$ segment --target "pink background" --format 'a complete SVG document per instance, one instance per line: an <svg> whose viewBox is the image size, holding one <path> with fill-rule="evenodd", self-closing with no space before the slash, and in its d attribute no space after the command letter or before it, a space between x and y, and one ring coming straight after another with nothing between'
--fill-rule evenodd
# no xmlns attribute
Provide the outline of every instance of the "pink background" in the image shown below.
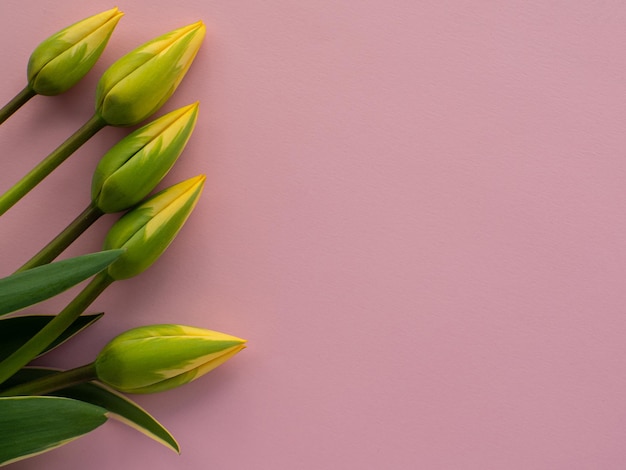
<svg viewBox="0 0 626 470"><path fill-rule="evenodd" d="M95 70L71 92L56 98L36 97L0 128L0 189L5 190L92 114L95 83L105 68L130 48L169 30L203 18L210 34L187 78L160 114L200 99L201 114L195 135L165 184L206 172L206 192L188 224L163 258L142 276L112 286L90 309L108 313L98 325L42 362L70 368L88 362L114 334L144 323L175 322L220 330L248 338L249 348L209 376L172 392L136 398L176 435L184 452L178 456L115 421L84 438L46 455L12 466L16 469L242 469L604 469L623 469L626 464L626 91L626 5L620 1L329 1L144 1L118 3L125 14ZM38 250L87 204L90 175L100 155L129 130L106 128L8 214L0 222L0 266L5 276ZM69 23L114 5L104 1L3 0L0 4L2 58L1 101L6 101L25 84L26 60L39 41ZM98 250L112 216L99 221L65 256ZM36 310L52 314L68 297L40 305Z"/></svg>

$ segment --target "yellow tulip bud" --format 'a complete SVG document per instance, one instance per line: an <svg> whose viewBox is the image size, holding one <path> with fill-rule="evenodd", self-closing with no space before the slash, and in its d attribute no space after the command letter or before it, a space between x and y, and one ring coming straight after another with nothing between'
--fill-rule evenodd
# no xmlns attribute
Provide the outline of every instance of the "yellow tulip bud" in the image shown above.
<svg viewBox="0 0 626 470"><path fill-rule="evenodd" d="M199 103L194 103L166 114L128 135L111 148L102 158L97 167L92 180L92 200L95 206L103 212L110 213L125 210L139 202L151 192L172 167L182 152L195 126Z"/></svg>
<svg viewBox="0 0 626 470"><path fill-rule="evenodd" d="M107 69L98 83L96 101L96 112L107 124L117 126L130 126L141 122L159 109L173 93L186 73L197 53L205 35L206 28L202 22L197 22L153 39L122 57Z"/></svg>
<svg viewBox="0 0 626 470"><path fill-rule="evenodd" d="M200 175L172 186L158 193L136 207L120 218L110 229L105 239L104 245L107 249L124 248L124 253L106 269L111 279L118 280L132 277L144 271L161 255L173 240L191 213L202 191L205 179L205 175Z"/></svg>
<svg viewBox="0 0 626 470"><path fill-rule="evenodd" d="M44 41L35 49L30 58L27 69L27 74L29 86L35 93L43 95L55 95L66 91L78 82L93 66L103 51L115 27L123 14L116 7L78 22L56 33Z"/></svg>
<svg viewBox="0 0 626 470"><path fill-rule="evenodd" d="M246 340L218 332L188 326L164 324L136 328L121 334L108 343L99 354L95 362L96 375L100 381L120 391L128 393L151 393L164 391L184 384L196 379L222 364L245 347Z"/></svg>

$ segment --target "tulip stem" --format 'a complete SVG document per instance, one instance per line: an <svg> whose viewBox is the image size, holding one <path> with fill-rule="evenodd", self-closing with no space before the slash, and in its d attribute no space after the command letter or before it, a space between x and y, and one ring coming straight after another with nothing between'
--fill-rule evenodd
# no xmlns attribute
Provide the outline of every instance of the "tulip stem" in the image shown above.
<svg viewBox="0 0 626 470"><path fill-rule="evenodd" d="M37 94L34 90L32 90L28 85L23 89L0 110L0 125L4 122L24 104L31 98Z"/></svg>
<svg viewBox="0 0 626 470"><path fill-rule="evenodd" d="M94 114L85 124L37 165L26 175L6 192L0 196L0 216L8 210L70 156L76 150L106 125L106 123L98 114Z"/></svg>
<svg viewBox="0 0 626 470"><path fill-rule="evenodd" d="M97 379L95 364L96 362L69 370L54 373L25 383L20 384L0 392L0 397L32 395L44 395L62 389L85 382Z"/></svg>
<svg viewBox="0 0 626 470"><path fill-rule="evenodd" d="M84 211L77 217L61 232L51 241L28 261L16 271L19 272L52 262L60 254L101 216L103 212L91 202Z"/></svg>
<svg viewBox="0 0 626 470"><path fill-rule="evenodd" d="M113 281L106 271L102 271L94 277L90 283L56 316L43 328L9 356L0 363L0 384L4 382L43 351L69 327L84 311Z"/></svg>

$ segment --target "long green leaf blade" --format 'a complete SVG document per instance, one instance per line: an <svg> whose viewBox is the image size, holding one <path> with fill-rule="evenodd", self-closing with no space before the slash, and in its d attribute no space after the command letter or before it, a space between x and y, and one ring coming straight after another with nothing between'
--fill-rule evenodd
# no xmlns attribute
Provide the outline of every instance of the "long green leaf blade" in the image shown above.
<svg viewBox="0 0 626 470"><path fill-rule="evenodd" d="M92 382L73 386L52 393L52 395L80 400L103 408L110 412L109 416L118 420L134 428L142 433L180 454L180 446L168 430L139 405L123 395L101 384ZM56 369L29 367L21 370L3 384L2 388L7 388L45 376L56 372Z"/></svg>
<svg viewBox="0 0 626 470"><path fill-rule="evenodd" d="M123 250L109 250L76 257L48 264L13 274L0 280L0 315L10 313L45 300L58 294L99 272L105 268L122 254Z"/></svg>
<svg viewBox="0 0 626 470"><path fill-rule="evenodd" d="M9 356L46 325L55 316L49 315L27 315L0 319L0 362ZM94 323L104 315L103 313L93 314L80 316L67 330L40 354L41 355L55 348Z"/></svg>
<svg viewBox="0 0 626 470"><path fill-rule="evenodd" d="M176 452L180 454L180 448L178 443L168 430L145 410L133 401L117 392L103 385L91 383L78 385L54 393L54 395L72 398L94 404L102 407L111 413L110 417L117 419Z"/></svg>
<svg viewBox="0 0 626 470"><path fill-rule="evenodd" d="M65 444L89 432L103 424L107 419L106 410L88 403L61 397L6 397L0 399L0 466L30 457L48 451Z"/></svg>

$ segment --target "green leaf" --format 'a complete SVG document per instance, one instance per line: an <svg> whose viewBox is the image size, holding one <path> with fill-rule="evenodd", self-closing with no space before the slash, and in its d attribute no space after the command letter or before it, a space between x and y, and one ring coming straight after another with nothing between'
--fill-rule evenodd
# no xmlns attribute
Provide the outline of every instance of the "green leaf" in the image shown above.
<svg viewBox="0 0 626 470"><path fill-rule="evenodd" d="M55 316L49 315L29 315L0 319L0 362L9 356L46 325ZM103 313L93 314L80 316L62 335L40 354L41 355L55 348L94 323L104 315Z"/></svg>
<svg viewBox="0 0 626 470"><path fill-rule="evenodd" d="M78 385L62 390L53 393L57 396L63 396L76 399L97 405L106 409L111 413L110 417L115 418L169 448L177 453L180 453L180 447L175 439L168 430L146 411L136 403L119 393L101 384L89 383Z"/></svg>
<svg viewBox="0 0 626 470"><path fill-rule="evenodd" d="M93 253L48 264L13 274L0 280L0 316L34 304L54 296L66 290L84 280L101 271L120 256L124 252L121 250L110 250L101 252Z"/></svg>
<svg viewBox="0 0 626 470"><path fill-rule="evenodd" d="M147 412L137 404L123 395L101 384L92 382L73 386L52 393L51 395L80 400L104 408L109 412L109 416L118 420L132 427L176 452L180 453L179 445L169 431ZM28 367L21 370L2 385L4 389L57 372L56 369Z"/></svg>
<svg viewBox="0 0 626 470"><path fill-rule="evenodd" d="M61 397L6 397L0 399L0 466L30 457L48 451L65 444L89 432L103 424L107 419L106 410L88 403Z"/></svg>

